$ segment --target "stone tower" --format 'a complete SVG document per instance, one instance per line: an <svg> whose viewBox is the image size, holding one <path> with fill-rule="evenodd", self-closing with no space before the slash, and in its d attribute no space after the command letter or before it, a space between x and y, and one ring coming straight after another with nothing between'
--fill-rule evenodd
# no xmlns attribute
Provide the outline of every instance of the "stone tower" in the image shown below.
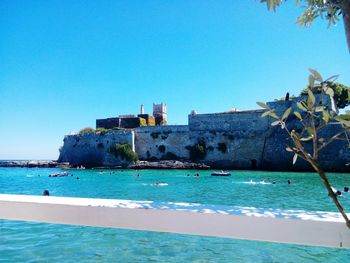
<svg viewBox="0 0 350 263"><path fill-rule="evenodd" d="M158 104L154 104L153 102L153 115L155 119L156 125L166 125L167 123L167 108L165 103Z"/></svg>
<svg viewBox="0 0 350 263"><path fill-rule="evenodd" d="M144 106L145 105L141 104L140 114L143 115L144 113Z"/></svg>

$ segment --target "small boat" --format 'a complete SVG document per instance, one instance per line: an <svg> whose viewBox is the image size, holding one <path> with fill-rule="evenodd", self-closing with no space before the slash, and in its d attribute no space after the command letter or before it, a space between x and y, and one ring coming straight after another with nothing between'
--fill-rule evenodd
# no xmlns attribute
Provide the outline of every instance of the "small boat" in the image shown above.
<svg viewBox="0 0 350 263"><path fill-rule="evenodd" d="M221 171L219 172L214 172L210 174L213 176L230 176L231 174L232 173Z"/></svg>
<svg viewBox="0 0 350 263"><path fill-rule="evenodd" d="M50 177L60 177L73 176L73 175L67 172L62 172L58 173L53 173L48 176Z"/></svg>

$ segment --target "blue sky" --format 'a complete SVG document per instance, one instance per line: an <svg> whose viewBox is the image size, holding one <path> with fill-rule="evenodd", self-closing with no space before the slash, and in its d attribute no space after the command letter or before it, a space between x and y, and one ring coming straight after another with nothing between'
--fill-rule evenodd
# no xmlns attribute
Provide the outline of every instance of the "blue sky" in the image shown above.
<svg viewBox="0 0 350 263"><path fill-rule="evenodd" d="M318 21L310 28L300 28L294 23L301 10L296 8L292 0L274 13L269 11L257 0L231 1L206 1L202 0L154 1L30 1L1 0L0 5L0 159L56 159L64 136L83 127L95 125L95 119L131 113L138 113L142 102L145 106L145 111L151 113L152 103L166 102L168 107L169 124L187 124L187 114L193 109L200 113L221 112L233 107L244 110L257 108L255 101L267 101L282 97L287 91L296 95L307 83L308 67L314 67L325 76L340 74L339 82L350 85L350 57L346 45L343 24L327 29L326 21Z"/></svg>

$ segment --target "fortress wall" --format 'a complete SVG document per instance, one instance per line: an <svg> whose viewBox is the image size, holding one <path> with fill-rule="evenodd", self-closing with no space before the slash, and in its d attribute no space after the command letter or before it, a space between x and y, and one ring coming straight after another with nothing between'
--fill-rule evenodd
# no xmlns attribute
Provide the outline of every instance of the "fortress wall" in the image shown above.
<svg viewBox="0 0 350 263"><path fill-rule="evenodd" d="M299 158L294 166L292 160L294 154L286 151L286 145L293 145L286 132L277 127L271 127L270 132L266 139L265 147L263 153L262 169L273 170L291 171L308 170L313 171L312 167L305 161ZM350 166L346 164L350 163L350 150L348 147L347 141L341 140L336 140L319 153L319 158L320 164L326 171L341 172L350 172ZM337 123L330 124L321 130L319 134L319 138L322 137L328 139L342 130L342 126ZM313 153L312 148L312 141L303 144L309 153Z"/></svg>
<svg viewBox="0 0 350 263"><path fill-rule="evenodd" d="M136 151L138 155L140 160L170 159L178 158L183 159L188 159L188 150L185 149L185 146L189 144L189 131L187 125L172 125L168 126L156 126L140 127L135 130L135 141Z"/></svg>
<svg viewBox="0 0 350 263"><path fill-rule="evenodd" d="M60 151L59 162L68 162L74 165L83 165L87 167L96 166L108 166L119 165L123 164L123 161L116 158L108 152L108 149L116 143L130 143L134 149L134 132L130 130L120 131L122 130L116 130L103 133L79 134L75 135L71 135L65 136L64 140L64 144Z"/></svg>
<svg viewBox="0 0 350 263"><path fill-rule="evenodd" d="M114 143L130 143L133 147L141 160L180 159L190 160L189 148L202 141L206 144L206 156L204 160L199 160L217 168L277 170L287 171L294 170L312 170L307 162L299 159L295 165L292 164L293 154L285 150L287 144L291 144L285 131L278 127L271 127L271 117L261 118L263 110L216 114L201 114L189 116L189 125L151 126L122 131L118 130L105 133L66 136L59 157L59 162L69 162L74 165L99 166L119 165L123 163L107 152ZM321 163L326 171L350 172L350 152L346 141L334 141L320 156ZM321 137L330 138L342 128L339 124L332 124L322 129ZM295 107L295 101L279 102L268 103L273 108L283 113L290 106ZM288 126L300 129L300 124L292 114L288 119Z"/></svg>
<svg viewBox="0 0 350 263"><path fill-rule="evenodd" d="M259 133L249 133L240 131L222 132L217 132L211 131L207 132L201 131L190 131L190 138L191 146L201 140L205 141L206 149L206 158L203 160L214 167L225 168L233 167L239 169L253 169L258 168L261 166L265 135L268 131L267 129L264 131Z"/></svg>
<svg viewBox="0 0 350 263"><path fill-rule="evenodd" d="M247 111L227 113L211 114L205 114L189 115L189 127L190 131L238 131L244 133L258 133L267 129L268 122L266 118L261 118L261 114L265 111L261 110L254 111Z"/></svg>
<svg viewBox="0 0 350 263"><path fill-rule="evenodd" d="M175 154L178 159L190 159L188 146L193 146L200 141L204 141L206 148L206 158L202 161L218 167L232 167L244 169L254 168L252 163L255 159L255 167L258 168L261 166L265 135L268 131L268 121L266 121L265 130L258 133L250 130L228 131L223 132L213 131L189 131L188 126L168 126L142 127L135 129L135 141L136 151L141 160L172 159L171 156L167 156L168 152Z"/></svg>

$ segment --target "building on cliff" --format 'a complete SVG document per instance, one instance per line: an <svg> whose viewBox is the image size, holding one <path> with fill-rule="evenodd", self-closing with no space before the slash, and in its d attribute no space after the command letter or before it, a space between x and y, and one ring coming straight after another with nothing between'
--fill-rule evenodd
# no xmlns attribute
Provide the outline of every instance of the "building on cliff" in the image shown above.
<svg viewBox="0 0 350 263"><path fill-rule="evenodd" d="M188 119L188 125L146 126L140 126L133 129L121 130L112 130L101 133L74 135L65 136L63 146L60 152L59 162L69 162L74 165L95 166L118 166L122 162L109 153L109 148L117 143L128 143L132 145L140 160L165 160L169 159L186 160L205 163L215 168L277 170L292 171L311 170L308 164L302 160L298 160L296 164L292 164L293 154L285 150L286 144L290 142L287 133L278 126L270 126L273 121L270 117L262 118L261 115L265 110L253 110L249 111L236 111L221 113L199 114L189 114ZM326 171L350 172L350 166L345 165L350 161L350 150L343 141L334 141L320 154L320 162ZM287 101L274 101L267 104L281 115L289 106L298 111L296 103L306 98L300 97ZM332 123L322 129L320 136L329 138L338 132L342 127L337 123ZM334 104L328 95L316 95L316 103L332 109L336 112ZM288 118L288 125L292 125L296 129L300 129L300 123L292 113ZM199 146L203 149L202 155L193 156L193 149ZM166 119L166 108L162 108L163 120ZM103 125L107 128L112 126Z"/></svg>
<svg viewBox="0 0 350 263"><path fill-rule="evenodd" d="M96 128L112 129L114 128L133 129L139 127L145 126L166 125L167 123L167 111L166 104L162 103L160 104L153 104L153 115L147 114L144 113L144 106L145 105L141 104L140 114L136 115L132 114L126 115L120 115L117 117L108 118L104 119L96 119Z"/></svg>

